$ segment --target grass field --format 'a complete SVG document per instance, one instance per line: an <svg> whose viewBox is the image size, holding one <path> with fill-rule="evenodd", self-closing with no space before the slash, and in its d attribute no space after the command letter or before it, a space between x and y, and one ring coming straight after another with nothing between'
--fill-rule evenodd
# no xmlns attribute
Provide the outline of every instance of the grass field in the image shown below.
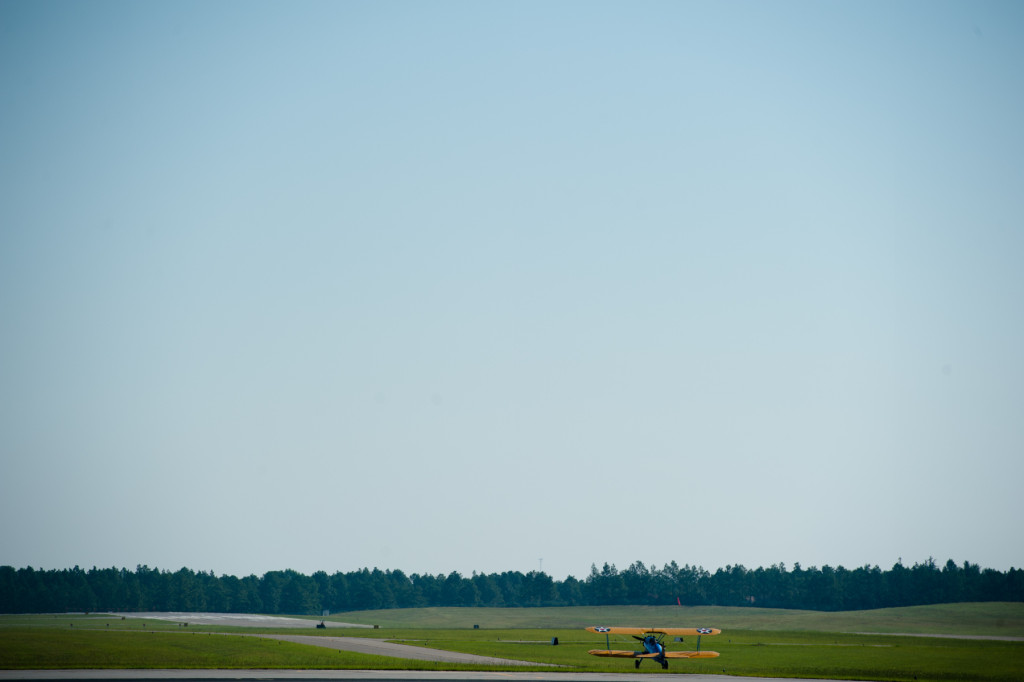
<svg viewBox="0 0 1024 682"><path fill-rule="evenodd" d="M991 637L1024 637L1024 604L1008 604L960 604L860 612L830 613L733 608L628 607L523 609L415 609L334 614L329 620L379 625L378 629L287 630L287 634L310 634L373 637L415 645L504 658L563 665L577 671L633 672L632 661L589 657L587 649L605 647L604 638L581 630L587 624L721 626L723 635L703 639L702 648L721 652L721 658L671 662L670 672L760 676L908 681L975 680L979 682L1007 682L1024 679L1024 642L941 638L934 635L969 635ZM171 622L100 616L0 616L0 669L50 668L197 668L496 669L477 666L449 665L348 653L278 641L223 635L257 630L243 628L188 626ZM634 649L632 638L613 638L612 648ZM670 648L692 649L693 641L669 644ZM658 666L644 664L639 672L662 672ZM860 632L933 635L920 637ZM559 646L551 646L551 637L558 637Z"/></svg>
<svg viewBox="0 0 1024 682"><path fill-rule="evenodd" d="M731 607L626 606L549 608L435 608L368 611L333 614L328 620L393 627L436 628L471 628L475 625L485 628L574 628L592 625L648 625L685 624L689 626L707 625L730 630L804 630L834 632L902 633L1024 637L1024 603L975 603L971 604L950 604L845 612L827 612Z"/></svg>
<svg viewBox="0 0 1024 682"><path fill-rule="evenodd" d="M0 632L0 668L8 669L145 668L339 668L337 658L345 657L342 667L377 667L386 663L387 659L353 654L341 655L337 652L294 644L248 637L160 632L138 632L102 631L80 628L73 631L31 628L11 628Z"/></svg>

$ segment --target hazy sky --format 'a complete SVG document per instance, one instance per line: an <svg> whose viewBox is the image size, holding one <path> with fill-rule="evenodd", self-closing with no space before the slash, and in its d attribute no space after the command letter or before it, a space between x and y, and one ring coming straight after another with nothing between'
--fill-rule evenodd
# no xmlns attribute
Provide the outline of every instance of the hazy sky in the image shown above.
<svg viewBox="0 0 1024 682"><path fill-rule="evenodd" d="M0 21L0 564L41 568L146 566L243 575L288 567L306 573L378 567L420 573L531 571L584 578L593 563L631 564L862 566L954 560L1003 570L1024 566L1024 8L1021 2L215 2L3 2Z"/></svg>

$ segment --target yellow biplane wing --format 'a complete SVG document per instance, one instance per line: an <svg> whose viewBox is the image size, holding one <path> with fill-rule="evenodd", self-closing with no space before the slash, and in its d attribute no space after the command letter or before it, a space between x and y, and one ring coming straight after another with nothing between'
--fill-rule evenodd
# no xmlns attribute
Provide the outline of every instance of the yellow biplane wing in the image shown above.
<svg viewBox="0 0 1024 682"><path fill-rule="evenodd" d="M720 655L718 652L712 651L687 651L671 652L664 652L665 658L714 658Z"/></svg>
<svg viewBox="0 0 1024 682"><path fill-rule="evenodd" d="M600 650L596 649L594 650L589 650L587 654L603 657L614 657L635 658L639 656L635 651L614 650Z"/></svg>
<svg viewBox="0 0 1024 682"><path fill-rule="evenodd" d="M606 657L641 658L658 658L662 654L654 653L641 653L632 651L618 650L589 650L588 654L597 656ZM664 654L669 657L676 657L680 658L687 657L693 657L688 655L697 652L678 652L675 654L669 653Z"/></svg>
<svg viewBox="0 0 1024 682"><path fill-rule="evenodd" d="M721 630L716 628L647 628L625 627L610 627L593 626L585 628L587 631L598 634L609 634L639 636L652 635L679 636L710 636L720 634Z"/></svg>
<svg viewBox="0 0 1024 682"><path fill-rule="evenodd" d="M714 658L719 656L718 651L700 651L701 636L720 634L721 630L714 628L646 628L594 626L585 628L589 632L606 635L606 644L610 646L610 635L627 635L643 642L643 650L633 651L605 649L589 649L588 654L601 657L618 657L635 659L636 668L640 667L641 659L652 659L660 664L664 670L668 668L668 658L679 659ZM697 651L668 652L662 645L665 636L677 636L677 641L681 641L683 636L697 636Z"/></svg>
<svg viewBox="0 0 1024 682"><path fill-rule="evenodd" d="M615 650L589 650L588 654L601 657L645 658L657 658L660 654L648 653L638 653L633 651ZM664 657L669 658L713 658L721 655L717 652L711 651L686 651L674 652L671 651L667 652L663 652Z"/></svg>

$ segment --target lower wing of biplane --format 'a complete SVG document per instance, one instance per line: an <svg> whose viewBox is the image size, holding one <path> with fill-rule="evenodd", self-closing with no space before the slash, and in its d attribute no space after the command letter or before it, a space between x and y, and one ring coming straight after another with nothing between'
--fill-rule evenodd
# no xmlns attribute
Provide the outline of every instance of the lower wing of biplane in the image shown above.
<svg viewBox="0 0 1024 682"><path fill-rule="evenodd" d="M684 658L688 659L693 658L714 658L720 655L718 652L710 651L669 651L660 653L642 653L633 651L619 650L603 650L595 649L587 651L589 654L601 657L614 657L644 659L645 658Z"/></svg>

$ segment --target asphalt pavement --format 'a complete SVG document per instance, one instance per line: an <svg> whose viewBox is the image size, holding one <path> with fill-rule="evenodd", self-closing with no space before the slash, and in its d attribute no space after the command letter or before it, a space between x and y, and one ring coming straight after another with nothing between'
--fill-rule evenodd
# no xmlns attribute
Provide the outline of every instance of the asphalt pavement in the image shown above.
<svg viewBox="0 0 1024 682"><path fill-rule="evenodd" d="M348 651L399 658L448 663L464 663L486 665L548 666L548 664L483 656L394 643L379 639L355 637L337 637L327 636L267 634L254 636L334 649L344 651Z"/></svg>
<svg viewBox="0 0 1024 682"><path fill-rule="evenodd" d="M112 615L130 618L152 619L196 625L204 625L273 628L314 628L321 623L321 619L250 614L195 612L119 612ZM327 620L322 620L326 628L372 628L372 625L346 623Z"/></svg>

